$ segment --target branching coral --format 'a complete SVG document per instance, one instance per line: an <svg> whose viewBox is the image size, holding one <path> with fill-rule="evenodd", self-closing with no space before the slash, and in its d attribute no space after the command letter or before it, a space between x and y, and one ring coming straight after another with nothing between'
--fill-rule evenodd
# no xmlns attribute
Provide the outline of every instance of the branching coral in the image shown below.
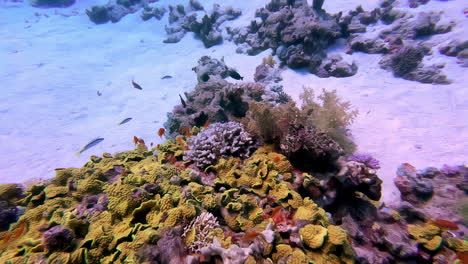
<svg viewBox="0 0 468 264"><path fill-rule="evenodd" d="M252 153L256 146L254 140L250 134L246 132L241 124L233 122L226 123L218 123L210 125L207 129L203 130L197 135L188 140L189 149L184 156L184 160L190 161L194 162L195 166L201 169L213 164L218 160L222 158L226 158L231 156L244 158L249 156Z"/></svg>
<svg viewBox="0 0 468 264"><path fill-rule="evenodd" d="M188 244L188 248L193 252L200 253L200 249L208 245L213 242L213 236L209 234L213 231L213 229L219 226L219 224L215 216L211 213L203 212L188 225L184 228L184 232L182 236L185 240L186 244Z"/></svg>

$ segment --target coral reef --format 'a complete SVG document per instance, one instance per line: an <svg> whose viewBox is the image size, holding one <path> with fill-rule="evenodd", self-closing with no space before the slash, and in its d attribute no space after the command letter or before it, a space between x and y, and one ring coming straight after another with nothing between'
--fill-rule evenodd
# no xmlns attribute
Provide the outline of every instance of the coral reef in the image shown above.
<svg viewBox="0 0 468 264"><path fill-rule="evenodd" d="M336 56L327 60L326 50L329 45L342 36L341 32L341 28L337 21L338 16L332 16L323 11L321 8L323 1L314 1L315 8L311 8L306 1L281 1L273 0L263 8L256 10L256 17L247 28L227 28L231 37L230 39L240 46L237 51L246 53L250 55L255 55L267 49L271 48L274 54L285 64L291 68L306 68L311 72L323 77L333 76L338 77L344 77L354 75L357 70L357 65L345 62L340 56Z"/></svg>
<svg viewBox="0 0 468 264"><path fill-rule="evenodd" d="M221 43L223 39L222 33L220 27L225 21L233 20L241 15L241 11L228 7L223 10L218 4L214 4L212 12L209 14L204 11L204 7L196 0L191 0L187 6L180 5L174 6L169 5L169 26L166 26L166 31L168 35L167 39L163 41L166 43L175 43L180 41L184 37L187 32L192 32L200 39L201 39L205 47L208 48ZM206 13L200 20L197 16L197 11L202 11Z"/></svg>
<svg viewBox="0 0 468 264"><path fill-rule="evenodd" d="M218 123L210 125L195 136L186 141L190 149L184 153L184 160L193 162L195 166L201 169L213 164L221 158L236 157L245 158L252 154L256 147L255 141L249 133L245 131L242 124L234 122L229 122L225 123Z"/></svg>
<svg viewBox="0 0 468 264"><path fill-rule="evenodd" d="M35 7L47 8L54 7L67 7L73 5L75 2L75 0L30 0L30 4Z"/></svg>
<svg viewBox="0 0 468 264"><path fill-rule="evenodd" d="M236 70L227 66L224 61L224 57L220 60L215 59L208 56L204 56L199 59L198 63L199 64L195 67L191 69L197 74L197 78L198 82L206 82L211 79L211 80L216 79L224 79L230 76L230 73L236 72Z"/></svg>
<svg viewBox="0 0 468 264"><path fill-rule="evenodd" d="M102 5L96 5L86 10L86 14L87 14L91 21L97 24L101 24L109 22L116 23L121 19L128 14L134 13L146 6L148 4L147 0L109 0L108 4Z"/></svg>
<svg viewBox="0 0 468 264"><path fill-rule="evenodd" d="M141 14L141 18L145 21L146 21L154 17L155 19L160 20L162 19L164 15L167 11L167 9L163 7L155 7L145 6Z"/></svg>
<svg viewBox="0 0 468 264"><path fill-rule="evenodd" d="M383 57L380 63L382 68L392 71L396 77L400 77L406 79L426 83L449 84L450 82L444 74L442 74L441 69L445 66L441 65L424 66L422 62L425 52L425 48L423 47L404 46L399 48L393 53Z"/></svg>
<svg viewBox="0 0 468 264"><path fill-rule="evenodd" d="M467 40L463 41L459 40L453 40L448 43L444 45L439 48L440 53L445 54L443 55L458 57L456 58L460 61L456 62L460 64L464 67L468 67L468 42Z"/></svg>
<svg viewBox="0 0 468 264"><path fill-rule="evenodd" d="M354 153L354 144L345 131L357 114L350 104L339 99L336 92L325 91L316 99L311 89L303 89L301 108L291 101L279 103L263 85L252 83L231 84L222 79L223 63L207 59L214 66L208 70L218 77L199 83L173 111L166 126L171 138L151 149L142 142L137 143L134 150L92 157L80 168L59 169L52 180L33 183L26 187L15 184L0 185L0 263L174 263L356 263L360 264L417 263L447 263L465 260L467 252L466 223L468 208L468 168L464 166L447 166L419 171L407 163L398 168L395 182L401 193L403 202L389 206L380 202L382 181L378 176L379 162L368 154ZM264 67L274 67L274 60L270 57L264 60ZM322 1L316 0L314 4L315 11L320 11Z"/></svg>
<svg viewBox="0 0 468 264"><path fill-rule="evenodd" d="M415 15L403 11L399 9L394 8L394 1L382 1L381 7L369 12L359 7L340 19L340 25L342 26L347 37L348 53L357 51L374 54L377 53L388 54L383 56L380 64L382 68L393 72L395 76L409 80L416 81L423 83L429 83L446 84L450 82L447 78L441 71L444 65L431 65L427 66L422 63L424 57L431 54L430 42L424 40L424 38L435 34L443 34L451 31L454 23L442 24L438 22L441 20L441 14L432 12L421 12ZM376 29L378 34L367 35L361 34L367 31L367 27L373 27L379 20L389 25Z"/></svg>

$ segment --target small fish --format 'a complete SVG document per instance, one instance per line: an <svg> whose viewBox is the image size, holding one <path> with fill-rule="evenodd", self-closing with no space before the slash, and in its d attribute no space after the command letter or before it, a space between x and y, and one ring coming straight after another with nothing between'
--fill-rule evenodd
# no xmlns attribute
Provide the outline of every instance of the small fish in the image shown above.
<svg viewBox="0 0 468 264"><path fill-rule="evenodd" d="M138 141L139 144L145 145L145 143L143 139L141 138L139 138Z"/></svg>
<svg viewBox="0 0 468 264"><path fill-rule="evenodd" d="M162 137L165 133L165 129L164 128L160 128L158 131L158 133L157 133L160 138L162 139Z"/></svg>
<svg viewBox="0 0 468 264"><path fill-rule="evenodd" d="M273 159L273 160L275 164L280 162L281 160L281 156L277 155L279 156L275 156Z"/></svg>
<svg viewBox="0 0 468 264"><path fill-rule="evenodd" d="M126 123L132 120L132 118L128 117L130 118L126 118L117 124L117 125L121 125Z"/></svg>
<svg viewBox="0 0 468 264"><path fill-rule="evenodd" d="M97 95L100 96L103 94L99 91L97 91Z"/></svg>
<svg viewBox="0 0 468 264"><path fill-rule="evenodd" d="M55 168L54 170L57 171L66 169L64 168Z"/></svg>
<svg viewBox="0 0 468 264"><path fill-rule="evenodd" d="M199 78L204 82L206 82L210 79L209 74L205 73Z"/></svg>
<svg viewBox="0 0 468 264"><path fill-rule="evenodd" d="M161 78L162 79L169 79L174 78L170 75L166 75Z"/></svg>
<svg viewBox="0 0 468 264"><path fill-rule="evenodd" d="M183 137L179 135L179 136L176 137L176 142L181 145L183 145L184 144Z"/></svg>
<svg viewBox="0 0 468 264"><path fill-rule="evenodd" d="M132 78L132 83L133 87L137 89L142 90L142 88L139 84L135 83L133 79Z"/></svg>
<svg viewBox="0 0 468 264"><path fill-rule="evenodd" d="M187 106L187 105L185 101L179 93L179 96L181 103L185 109Z"/></svg>
<svg viewBox="0 0 468 264"><path fill-rule="evenodd" d="M134 135L133 141L135 145L139 142L139 138L135 136Z"/></svg>
<svg viewBox="0 0 468 264"><path fill-rule="evenodd" d="M261 233L256 231L252 231L252 232L245 233L245 234L242 239L244 242L248 242L253 240L260 235L261 235Z"/></svg>
<svg viewBox="0 0 468 264"><path fill-rule="evenodd" d="M83 152L92 147L96 145L105 139L103 138L99 137L91 141L87 144L79 151L76 153L78 157L82 152Z"/></svg>
<svg viewBox="0 0 468 264"><path fill-rule="evenodd" d="M447 220L441 219L434 219L436 220L431 220L431 224L432 224L444 230L458 230L459 228L458 224L452 222Z"/></svg>
<svg viewBox="0 0 468 264"><path fill-rule="evenodd" d="M184 126L180 128L180 134L181 134L187 137L190 137L190 128L186 126Z"/></svg>
<svg viewBox="0 0 468 264"><path fill-rule="evenodd" d="M154 143L152 141L150 144L150 147L153 147Z"/></svg>
<svg viewBox="0 0 468 264"><path fill-rule="evenodd" d="M168 155L167 159L170 164L173 164L177 161L175 156L173 154L169 154L171 155Z"/></svg>
<svg viewBox="0 0 468 264"><path fill-rule="evenodd" d="M228 74L231 77L237 80L243 80L243 78L238 72L231 70L233 71L229 71Z"/></svg>
<svg viewBox="0 0 468 264"><path fill-rule="evenodd" d="M207 120L204 125L203 128L206 128L212 123L208 120Z"/></svg>

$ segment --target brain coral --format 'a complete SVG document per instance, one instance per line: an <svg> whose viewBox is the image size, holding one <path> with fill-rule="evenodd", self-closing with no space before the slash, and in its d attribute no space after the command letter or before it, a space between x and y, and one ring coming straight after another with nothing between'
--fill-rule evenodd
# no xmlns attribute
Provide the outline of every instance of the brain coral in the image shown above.
<svg viewBox="0 0 468 264"><path fill-rule="evenodd" d="M219 123L213 124L192 138L188 140L188 142L190 149L185 153L184 160L188 160L193 161L198 168L203 169L210 165L214 164L217 160L231 156L244 158L249 156L255 149L256 145L254 140L248 132L246 132L241 124L236 122L229 122L225 123Z"/></svg>

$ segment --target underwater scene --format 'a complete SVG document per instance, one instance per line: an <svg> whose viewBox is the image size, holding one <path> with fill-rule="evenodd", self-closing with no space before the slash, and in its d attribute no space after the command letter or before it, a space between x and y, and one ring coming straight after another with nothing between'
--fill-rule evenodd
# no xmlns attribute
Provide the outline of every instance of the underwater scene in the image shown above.
<svg viewBox="0 0 468 264"><path fill-rule="evenodd" d="M15 0L0 0L0 184L0 264L243 264L468 264L468 1L458 0Z"/></svg>

